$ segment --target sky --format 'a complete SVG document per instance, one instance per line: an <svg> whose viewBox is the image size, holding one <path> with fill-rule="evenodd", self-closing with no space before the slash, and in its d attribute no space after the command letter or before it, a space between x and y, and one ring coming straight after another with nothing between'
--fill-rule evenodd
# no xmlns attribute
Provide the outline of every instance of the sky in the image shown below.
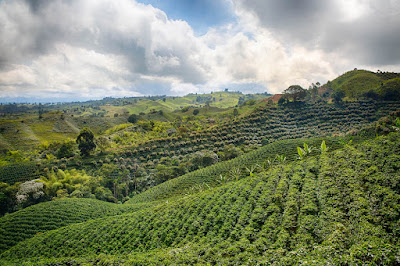
<svg viewBox="0 0 400 266"><path fill-rule="evenodd" d="M16 99L67 101L80 101L110 97L126 97L152 95L185 95L189 93L207 93L228 88L246 93L279 93L291 85L297 84L306 88L317 81L323 84L354 68L362 69L400 72L400 1L394 0L181 0L0 0L0 101Z"/></svg>

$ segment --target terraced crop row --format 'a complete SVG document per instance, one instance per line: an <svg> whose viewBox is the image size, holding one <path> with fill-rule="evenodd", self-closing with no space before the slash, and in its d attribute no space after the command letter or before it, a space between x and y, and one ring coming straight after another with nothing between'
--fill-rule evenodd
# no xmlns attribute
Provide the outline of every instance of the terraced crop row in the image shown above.
<svg viewBox="0 0 400 266"><path fill-rule="evenodd" d="M369 123L389 114L390 112L400 109L400 102L387 102L383 103L371 101L343 103L340 105L329 105L325 103L313 104L309 104L299 107L289 107L283 108L267 107L257 111L248 116L205 131L192 133L188 137L180 136L171 138L149 141L131 149L125 152L125 156L130 157L134 157L143 162L150 160L158 159L164 156L182 155L204 149L211 149L215 151L222 151L224 146L231 144L259 145L279 140L311 137L331 135L333 133L345 133L351 130L356 130L361 128Z"/></svg>
<svg viewBox="0 0 400 266"><path fill-rule="evenodd" d="M83 222L92 219L122 214L123 213L132 212L155 204L149 204L127 205L115 204L92 199L65 199L41 203L7 215L0 218L0 253L10 248L19 242L50 230L56 229L70 224Z"/></svg>
<svg viewBox="0 0 400 266"><path fill-rule="evenodd" d="M41 174L41 170L35 162L21 162L17 163L14 163L0 167L0 182L7 183L11 185L18 182L22 182L34 179L39 178L40 174Z"/></svg>
<svg viewBox="0 0 400 266"><path fill-rule="evenodd" d="M400 137L398 133L354 147L347 146L343 149L284 165L279 165L257 176L247 178L201 194L161 205L146 211L94 220L61 228L32 238L19 244L0 255L3 261L23 262L27 259L32 260L66 258L82 258L103 253L110 256L124 256L128 262L148 251L175 248L165 253L158 259L187 264L220 264L229 265L250 263L298 265L307 261L317 264L347 265L352 264L395 265L398 259L399 232L398 228L400 192L397 185L400 181L398 163L400 159Z"/></svg>
<svg viewBox="0 0 400 266"><path fill-rule="evenodd" d="M304 104L300 106L288 106L281 108L270 106L264 107L245 117L239 118L222 125L200 132L192 132L185 136L179 136L148 141L137 146L133 146L121 152L117 152L114 159L129 158L148 170L155 169L161 158L177 156L179 159L198 151L209 150L216 152L223 151L227 145L257 147L280 140L326 136L345 133L351 130L356 130L400 108L400 102L392 102L358 101L356 102L344 102L339 105L325 104L327 103ZM33 163L31 162L25 166L15 165L8 168L0 167L0 182L12 183L29 180L39 177L37 169L32 170ZM85 162L86 166L79 161L69 160L65 162L59 161L58 167L93 169L102 165L102 159L91 162Z"/></svg>
<svg viewBox="0 0 400 266"><path fill-rule="evenodd" d="M197 186L198 190L204 189L218 185L226 178L230 179L242 178L250 174L246 169L247 168L262 166L268 167L268 160L277 164L276 155L286 156L286 162L298 160L297 147L302 146L304 142L311 146L317 147L321 144L322 140L326 140L326 144L333 150L343 146L339 142L339 138L325 138L301 139L280 141L270 144L231 160L218 163L209 167L197 170L163 183L157 186L135 196L125 203L134 203L147 202L181 195L188 192ZM353 138L354 143L364 140L360 137ZM313 151L314 156L319 152ZM233 173L234 169L238 169Z"/></svg>

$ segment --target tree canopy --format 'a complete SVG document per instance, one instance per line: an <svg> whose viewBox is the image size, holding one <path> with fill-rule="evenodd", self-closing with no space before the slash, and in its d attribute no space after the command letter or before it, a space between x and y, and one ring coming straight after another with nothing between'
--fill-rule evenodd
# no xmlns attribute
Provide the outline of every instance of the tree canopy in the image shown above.
<svg viewBox="0 0 400 266"><path fill-rule="evenodd" d="M305 97L307 93L307 91L299 85L290 85L285 91L284 89L284 94L286 98L290 99L290 98L294 101L296 101Z"/></svg>
<svg viewBox="0 0 400 266"><path fill-rule="evenodd" d="M89 128L85 127L80 131L80 133L76 140L77 145L78 143L78 147L82 156L86 156L90 155L90 152L94 150L96 147L96 145L94 141L94 135L92 131Z"/></svg>

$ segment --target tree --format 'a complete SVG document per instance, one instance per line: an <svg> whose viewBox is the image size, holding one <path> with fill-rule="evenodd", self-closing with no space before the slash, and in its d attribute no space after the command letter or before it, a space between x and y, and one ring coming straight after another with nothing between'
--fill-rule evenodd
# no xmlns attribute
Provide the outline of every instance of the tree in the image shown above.
<svg viewBox="0 0 400 266"><path fill-rule="evenodd" d="M63 143L57 152L56 156L60 159L66 157L64 158L68 158L71 157L75 155L75 149L74 145L73 140L68 140L64 142Z"/></svg>
<svg viewBox="0 0 400 266"><path fill-rule="evenodd" d="M133 123L137 123L138 119L137 115L135 114L133 114L129 116L128 121L129 122L135 124Z"/></svg>
<svg viewBox="0 0 400 266"><path fill-rule="evenodd" d="M302 86L296 85L291 85L285 90L284 91L285 96L288 98L292 98L293 100L294 101L298 101L296 100L303 99L306 95L306 90L301 87Z"/></svg>
<svg viewBox="0 0 400 266"><path fill-rule="evenodd" d="M200 110L198 109L194 109L193 111L193 115L195 115L199 114Z"/></svg>
<svg viewBox="0 0 400 266"><path fill-rule="evenodd" d="M121 179L121 175L119 167L115 164L110 164L106 163L102 165L102 166L97 172L97 174L102 176L104 177L105 185L108 188L112 188L113 192L113 197L114 195L115 201L118 197L118 193L117 186Z"/></svg>
<svg viewBox="0 0 400 266"><path fill-rule="evenodd" d="M76 143L78 143L78 147L80 151L82 156L86 156L90 155L90 152L93 151L96 147L96 145L94 141L94 135L92 131L88 128L86 127L82 129L76 140Z"/></svg>
<svg viewBox="0 0 400 266"><path fill-rule="evenodd" d="M312 83L309 87L309 90L308 90L311 100L315 102L316 99L318 94L318 88L320 87L320 83L318 82L314 83L316 84Z"/></svg>

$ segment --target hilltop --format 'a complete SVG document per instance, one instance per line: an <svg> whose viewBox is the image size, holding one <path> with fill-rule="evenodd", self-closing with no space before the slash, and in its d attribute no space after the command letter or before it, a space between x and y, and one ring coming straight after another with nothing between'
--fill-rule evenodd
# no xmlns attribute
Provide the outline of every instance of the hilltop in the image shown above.
<svg viewBox="0 0 400 266"><path fill-rule="evenodd" d="M365 70L359 70L355 69L340 76L332 81L327 83L323 87L331 89L336 92L342 94L350 99L359 98L364 98L390 100L400 100L400 81L399 83L400 73L388 72L373 72Z"/></svg>

